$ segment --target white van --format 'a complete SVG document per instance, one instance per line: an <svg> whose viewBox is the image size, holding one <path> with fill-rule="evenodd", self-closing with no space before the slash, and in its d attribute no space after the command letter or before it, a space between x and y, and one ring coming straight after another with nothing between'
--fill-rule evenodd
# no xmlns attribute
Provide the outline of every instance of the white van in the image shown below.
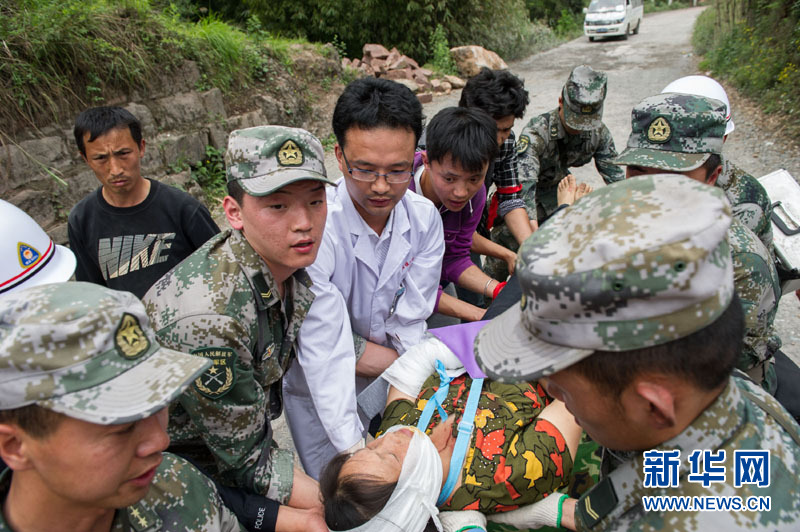
<svg viewBox="0 0 800 532"><path fill-rule="evenodd" d="M594 41L596 37L621 36L626 40L630 33L638 34L643 16L643 0L591 0L589 7L584 9L585 16L584 27L584 32L590 41Z"/></svg>

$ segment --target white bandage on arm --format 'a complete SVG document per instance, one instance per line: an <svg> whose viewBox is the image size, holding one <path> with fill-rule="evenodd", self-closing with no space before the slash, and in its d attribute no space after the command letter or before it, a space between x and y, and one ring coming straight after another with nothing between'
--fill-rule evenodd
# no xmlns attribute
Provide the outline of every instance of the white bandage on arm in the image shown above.
<svg viewBox="0 0 800 532"><path fill-rule="evenodd" d="M409 396L416 397L419 393L426 379L436 373L436 361L441 359L449 376L456 376L464 372L463 365L453 352L443 343L436 338L431 337L410 348L382 373L382 377L399 391Z"/></svg>

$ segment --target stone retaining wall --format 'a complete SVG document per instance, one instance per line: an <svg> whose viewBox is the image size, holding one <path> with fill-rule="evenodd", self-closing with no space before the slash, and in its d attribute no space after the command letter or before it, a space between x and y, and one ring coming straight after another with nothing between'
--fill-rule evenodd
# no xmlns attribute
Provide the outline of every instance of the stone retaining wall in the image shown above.
<svg viewBox="0 0 800 532"><path fill-rule="evenodd" d="M291 70L285 69L274 78L276 90L247 94L246 111L230 115L225 109L242 107L241 102L226 102L220 89L201 91L193 90L201 78L196 65L188 61L173 78L171 84L160 81L155 84L158 88L145 97L134 93L125 101L107 101L102 104L124 106L141 121L146 144L142 167L143 175L183 188L199 197L201 192L188 171L170 175L170 168L185 163L194 163L204 158L207 145L224 150L231 130L266 124L282 124L306 128L323 139L329 133L333 104L344 86L340 82L341 68L337 54L327 57L306 49L298 51L303 63L310 63L307 71L297 62ZM93 173L82 160L74 141L71 124L61 124L28 131L10 143L5 136L0 136L0 197L27 211L59 244L67 241L66 221L69 211L76 203L99 185ZM327 90L315 92L312 80L319 81L324 74L334 81ZM58 184L44 169L48 168L66 181L67 187Z"/></svg>

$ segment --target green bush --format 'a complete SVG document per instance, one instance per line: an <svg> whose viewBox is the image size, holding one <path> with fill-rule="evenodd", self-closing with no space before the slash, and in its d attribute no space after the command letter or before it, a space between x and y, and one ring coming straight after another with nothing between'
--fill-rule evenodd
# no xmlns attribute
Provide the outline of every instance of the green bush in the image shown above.
<svg viewBox="0 0 800 532"><path fill-rule="evenodd" d="M576 14L581 13L585 4L583 0L526 0L526 6L529 12L530 20L540 21L548 25L552 28L556 28L564 16L563 13L566 11L571 14Z"/></svg>
<svg viewBox="0 0 800 532"><path fill-rule="evenodd" d="M224 150L219 150L209 145L206 148L206 156L201 160L191 166L191 175L194 181L198 183L202 189L206 200L210 203L223 197L227 194L227 182L224 159Z"/></svg>
<svg viewBox="0 0 800 532"><path fill-rule="evenodd" d="M439 23L431 36L431 42L430 47L432 51L432 56L431 63L435 70L442 74L446 74L457 75L458 73L455 63L450 53L450 48L444 28Z"/></svg>
<svg viewBox="0 0 800 532"><path fill-rule="evenodd" d="M718 0L713 7L706 10L699 18L693 33L693 44L697 52L706 56L700 66L704 69L711 70L715 76L726 78L745 94L761 101L766 111L781 113L786 120L788 130L795 134L800 132L797 120L800 115L800 41L800 0L776 0L770 3L735 4Z"/></svg>
<svg viewBox="0 0 800 532"><path fill-rule="evenodd" d="M101 104L109 93L125 94L135 90L146 90L153 79L167 75L186 59L197 62L201 75L201 88L218 87L224 91L247 86L252 80L265 80L275 68L290 66L288 46L294 42L277 38L258 28L252 35L224 22L217 15L201 16L194 21L186 20L187 13L199 16L205 8L191 11L188 0L169 4L162 10L162 3L138 0L11 0L0 3L0 40L3 44L0 66L0 123L7 125L7 130L47 124L75 114L86 106Z"/></svg>
<svg viewBox="0 0 800 532"><path fill-rule="evenodd" d="M315 42L330 42L337 38L343 45L347 57L361 57L364 43L380 43L390 48L394 47L422 63L434 61L430 38L439 24L444 28L446 40L451 46L478 44L494 51L508 59L525 55L538 30L531 23L523 0L268 0L243 0L244 7L252 14L257 15L264 27L273 34L289 37L302 37Z"/></svg>

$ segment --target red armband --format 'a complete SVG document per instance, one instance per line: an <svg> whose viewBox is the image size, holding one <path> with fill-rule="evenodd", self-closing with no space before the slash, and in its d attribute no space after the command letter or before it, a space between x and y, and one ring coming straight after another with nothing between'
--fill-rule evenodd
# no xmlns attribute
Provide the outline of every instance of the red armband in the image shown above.
<svg viewBox="0 0 800 532"><path fill-rule="evenodd" d="M492 299L496 299L498 295L506 285L508 283L504 282L499 282L493 291L492 298Z"/></svg>

